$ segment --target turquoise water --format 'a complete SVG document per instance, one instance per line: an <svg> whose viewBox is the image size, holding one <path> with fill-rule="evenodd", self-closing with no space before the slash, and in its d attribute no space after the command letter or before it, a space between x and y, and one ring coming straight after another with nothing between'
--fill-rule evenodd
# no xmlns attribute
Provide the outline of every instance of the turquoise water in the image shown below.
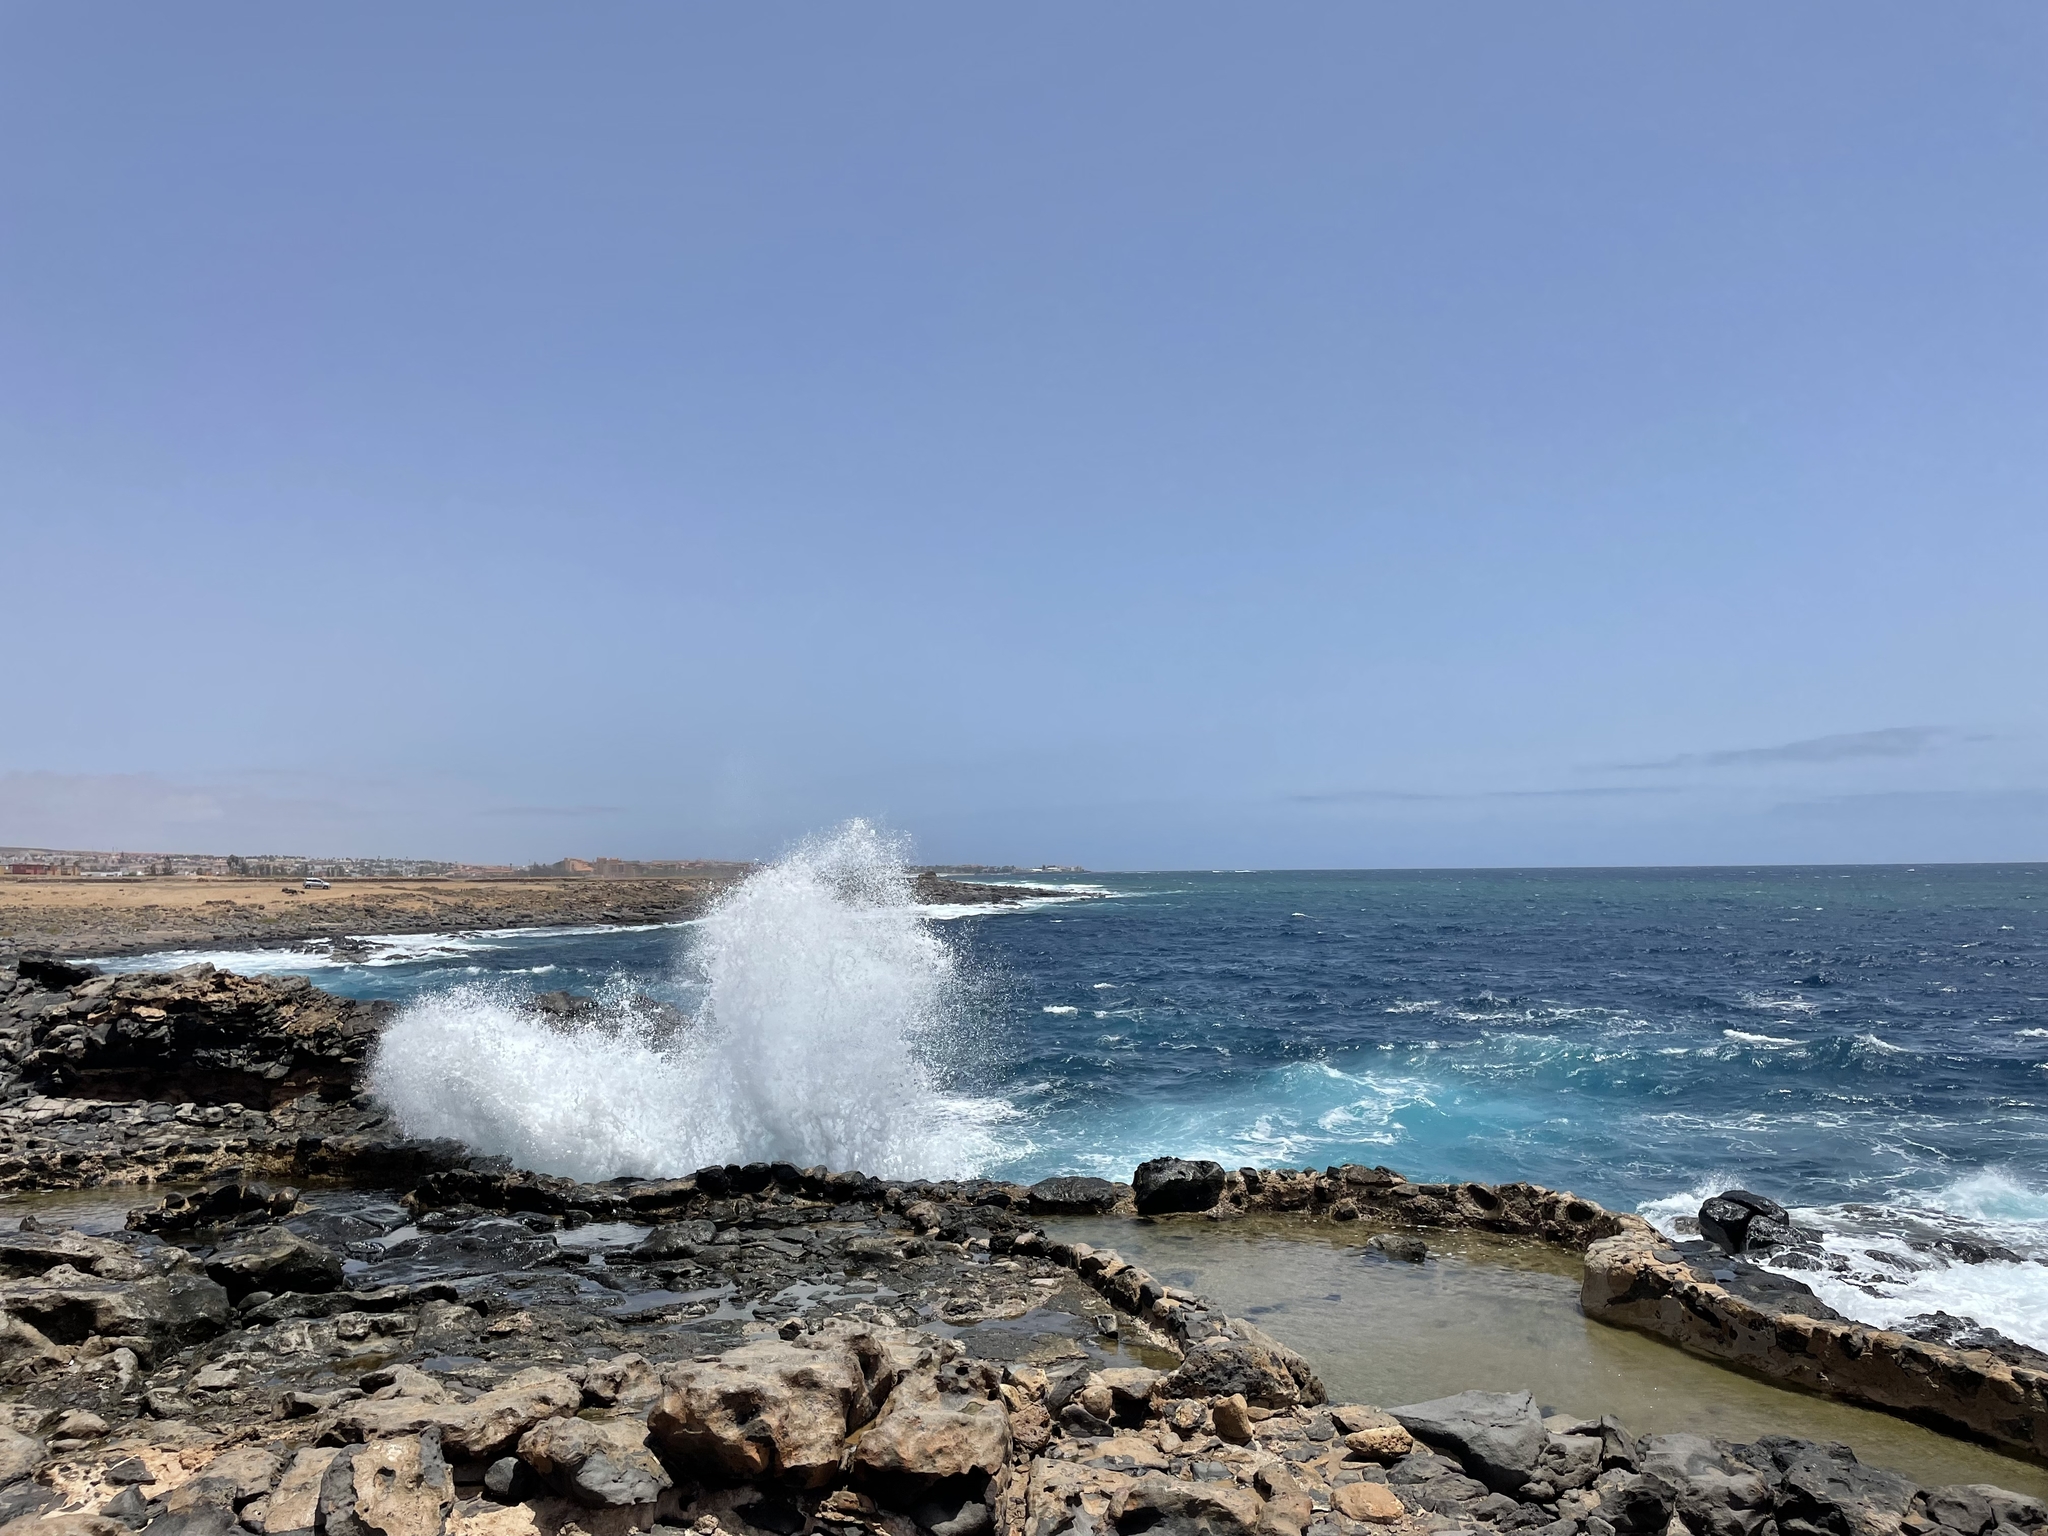
<svg viewBox="0 0 2048 1536"><path fill-rule="evenodd" d="M944 1020L913 1030L948 1101L976 1134L942 1155L1021 1179L1072 1169L1125 1177L1139 1159L1168 1152L1261 1166L1383 1162L1417 1178L1531 1179L1669 1221L1729 1183L1768 1191L1824 1227L1845 1269L1817 1284L1834 1304L1881 1322L1942 1305L2048 1346L2048 1272L2034 1264L1951 1265L1928 1257L1932 1239L1969 1230L2029 1255L2048 1255L2048 865L1579 871L1183 873L1085 877L1107 895L931 923L954 966ZM311 968L323 987L402 1000L568 990L649 995L694 1010L706 982L685 960L698 931L685 928L411 939L373 964ZM748 942L800 951L811 918L797 911ZM492 1107L498 1134L523 1112L515 1094Z"/></svg>

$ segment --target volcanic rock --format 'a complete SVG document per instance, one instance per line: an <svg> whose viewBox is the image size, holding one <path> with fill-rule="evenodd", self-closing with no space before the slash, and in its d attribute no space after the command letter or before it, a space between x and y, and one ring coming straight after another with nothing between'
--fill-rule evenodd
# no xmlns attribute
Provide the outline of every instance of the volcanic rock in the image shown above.
<svg viewBox="0 0 2048 1536"><path fill-rule="evenodd" d="M1065 1175L1046 1178L1029 1187L1030 1209L1034 1215L1093 1215L1107 1213L1117 1204L1123 1193L1122 1187L1107 1180L1092 1176Z"/></svg>
<svg viewBox="0 0 2048 1536"><path fill-rule="evenodd" d="M1191 1161L1168 1157L1154 1159L1140 1165L1132 1176L1136 1207L1140 1215L1206 1211L1214 1207L1224 1192L1227 1177L1220 1165L1211 1161Z"/></svg>
<svg viewBox="0 0 2048 1536"><path fill-rule="evenodd" d="M205 1264L208 1276L226 1289L234 1302L257 1291L316 1293L339 1289L344 1276L341 1258L322 1247L281 1228L269 1227L244 1234L219 1247Z"/></svg>
<svg viewBox="0 0 2048 1536"><path fill-rule="evenodd" d="M1446 1398L1394 1408L1390 1412L1413 1437L1455 1456L1469 1472L1498 1492L1513 1492L1531 1480L1547 1440L1547 1431L1529 1392L1508 1394L1467 1391Z"/></svg>
<svg viewBox="0 0 2048 1536"><path fill-rule="evenodd" d="M547 1419L524 1434L519 1441L518 1457L556 1492L590 1508L616 1508L652 1504L673 1482L647 1444L648 1427L638 1419L624 1418L595 1421L577 1417Z"/></svg>

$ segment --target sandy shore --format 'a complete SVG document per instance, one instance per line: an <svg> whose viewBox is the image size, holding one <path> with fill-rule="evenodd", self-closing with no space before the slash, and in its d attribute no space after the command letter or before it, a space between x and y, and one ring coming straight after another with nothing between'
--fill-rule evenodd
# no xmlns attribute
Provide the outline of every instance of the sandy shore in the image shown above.
<svg viewBox="0 0 2048 1536"><path fill-rule="evenodd" d="M731 877L602 881L570 878L505 880L336 880L328 890L305 890L294 880L191 876L122 880L0 878L0 953L37 952L76 955L109 955L222 944L279 945L336 934L398 933L580 924L664 922L694 916Z"/></svg>
<svg viewBox="0 0 2048 1536"><path fill-rule="evenodd" d="M0 876L0 958L20 953L105 956L213 946L261 947L335 936L678 921L697 915L716 894L747 871L745 865L697 876L630 880L562 878L466 880L442 878L334 881L330 890L304 890L296 880L194 876L113 880ZM925 903L1011 904L1033 893L1021 887L972 885L925 874L916 881L915 896Z"/></svg>

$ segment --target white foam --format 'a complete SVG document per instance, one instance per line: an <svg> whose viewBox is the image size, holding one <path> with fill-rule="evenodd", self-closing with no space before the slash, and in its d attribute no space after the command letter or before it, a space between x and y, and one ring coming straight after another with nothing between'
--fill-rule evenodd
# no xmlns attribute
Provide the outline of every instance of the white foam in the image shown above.
<svg viewBox="0 0 2048 1536"><path fill-rule="evenodd" d="M1894 1327L1922 1314L1941 1310L1992 1327L2023 1343L2048 1350L2048 1247L2048 1194L1998 1169L1989 1169L1964 1177L1939 1190L1842 1205L1791 1208L1794 1225L1819 1232L1825 1268L1818 1270L1771 1263L1765 1255L1745 1256L1807 1285L1820 1299L1847 1317L1879 1327ZM1662 1235L1675 1240L1692 1234L1677 1224L1695 1217L1702 1202L1742 1181L1728 1174L1713 1174L1684 1191L1639 1205L1638 1210ZM2021 1261L1960 1262L1935 1246L1943 1240L1988 1241L2021 1254Z"/></svg>
<svg viewBox="0 0 2048 1536"><path fill-rule="evenodd" d="M1066 1016L1077 1015L1080 1011L1078 1007L1070 1005L1046 1005L1041 1008L1041 1012L1049 1015Z"/></svg>
<svg viewBox="0 0 2048 1536"><path fill-rule="evenodd" d="M1742 1031L1730 1028L1722 1031L1723 1037L1739 1043L1769 1046L1793 1046L1805 1043L1798 1039L1787 1037L1778 1037Z"/></svg>
<svg viewBox="0 0 2048 1536"><path fill-rule="evenodd" d="M380 1042L369 1081L411 1135L451 1137L537 1170L593 1180L628 1174L673 1175L716 1162L785 1160L901 1177L971 1175L997 1151L992 1126L1014 1117L1008 1105L948 1093L932 1063L960 1041L959 977L951 948L919 915L898 845L858 820L757 871L725 893L696 925L688 961L706 999L695 1026L681 1030L613 1010L596 1021L568 1025L539 1018L498 993L473 987L422 999L404 1010Z"/></svg>

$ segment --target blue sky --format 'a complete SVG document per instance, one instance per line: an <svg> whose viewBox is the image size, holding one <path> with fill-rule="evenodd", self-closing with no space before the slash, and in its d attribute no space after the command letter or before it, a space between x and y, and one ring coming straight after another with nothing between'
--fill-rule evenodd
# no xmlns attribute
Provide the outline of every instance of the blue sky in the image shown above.
<svg viewBox="0 0 2048 1536"><path fill-rule="evenodd" d="M1245 6L7 6L0 25L0 843L525 859L768 854L805 831L860 813L910 832L925 857L1129 867L2044 859L2048 840L2048 9L1989 4Z"/></svg>

